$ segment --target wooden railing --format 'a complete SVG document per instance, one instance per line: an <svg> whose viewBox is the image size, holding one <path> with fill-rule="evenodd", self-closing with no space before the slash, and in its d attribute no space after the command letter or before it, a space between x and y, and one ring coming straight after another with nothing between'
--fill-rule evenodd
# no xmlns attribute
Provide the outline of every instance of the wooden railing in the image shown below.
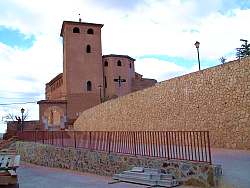
<svg viewBox="0 0 250 188"><path fill-rule="evenodd" d="M208 131L132 131L112 131L108 132L104 131L26 131L17 133L18 138L25 141L31 141L45 144L49 144L61 147L66 147L83 148L91 150L102 151L110 153L122 153L136 156L138 155L142 156L157 157L169 159L173 159L195 161L211 163L211 155L209 133Z"/></svg>

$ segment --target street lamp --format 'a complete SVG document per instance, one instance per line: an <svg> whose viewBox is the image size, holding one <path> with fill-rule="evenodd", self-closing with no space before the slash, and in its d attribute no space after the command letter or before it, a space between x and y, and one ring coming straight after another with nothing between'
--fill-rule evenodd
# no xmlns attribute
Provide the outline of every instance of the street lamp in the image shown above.
<svg viewBox="0 0 250 188"><path fill-rule="evenodd" d="M247 45L248 41L249 40L242 39L240 39L240 41L245 42Z"/></svg>
<svg viewBox="0 0 250 188"><path fill-rule="evenodd" d="M20 120L22 120L21 125L21 131L23 131L23 127L24 117L23 115L25 110L24 108L21 108L22 119Z"/></svg>
<svg viewBox="0 0 250 188"><path fill-rule="evenodd" d="M196 41L195 44L194 44L197 50L198 59L199 69L200 71L200 63L199 50L200 42Z"/></svg>

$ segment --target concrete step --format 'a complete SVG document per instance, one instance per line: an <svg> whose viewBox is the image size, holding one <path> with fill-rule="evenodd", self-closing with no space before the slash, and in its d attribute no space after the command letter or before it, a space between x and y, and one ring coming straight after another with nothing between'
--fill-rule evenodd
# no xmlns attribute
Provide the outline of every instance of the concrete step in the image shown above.
<svg viewBox="0 0 250 188"><path fill-rule="evenodd" d="M153 172L155 171L151 172L149 171L139 172L129 171L125 171L121 173L129 175L142 176L152 178L156 177L156 176L160 178L161 179L174 179L174 176L171 174L166 174L158 172Z"/></svg>
<svg viewBox="0 0 250 188"><path fill-rule="evenodd" d="M160 177L161 180L176 179L175 178L172 174L161 174Z"/></svg>
<svg viewBox="0 0 250 188"><path fill-rule="evenodd" d="M150 170L151 169L145 169L141 170L141 168L134 168L137 170L133 170L125 171L119 174L115 174L113 177L113 179L117 180L122 181L140 184L152 186L156 186L171 187L179 185L179 183L172 174L165 174L161 173L158 169L154 169Z"/></svg>
<svg viewBox="0 0 250 188"><path fill-rule="evenodd" d="M161 173L159 169L149 168L144 168L144 172L147 173L157 173L155 174Z"/></svg>
<svg viewBox="0 0 250 188"><path fill-rule="evenodd" d="M138 177L145 178L143 177L150 179L151 179L151 174L146 173L142 173L127 171L122 172L123 175L133 176Z"/></svg>
<svg viewBox="0 0 250 188"><path fill-rule="evenodd" d="M150 173L136 173L128 171L123 172L121 175L123 175L139 178L143 178L150 179L158 181L158 180L162 180L171 181L173 178L173 176L168 174L161 174L161 175L153 173L154 174Z"/></svg>
<svg viewBox="0 0 250 188"><path fill-rule="evenodd" d="M160 180L157 182L158 186L169 187L174 187L179 185L179 182L175 180L168 181L162 180Z"/></svg>
<svg viewBox="0 0 250 188"><path fill-rule="evenodd" d="M169 187L176 186L177 184L175 180L174 182L171 180L160 180L144 178L140 177L141 178L127 175L121 175L119 176L114 176L113 179L121 181L134 183L146 185L153 186L160 186Z"/></svg>
<svg viewBox="0 0 250 188"><path fill-rule="evenodd" d="M114 176L113 179L121 181L135 183L140 184L153 186L156 185L157 181L156 180L152 180L145 178L139 178L131 176L123 175L119 176Z"/></svg>

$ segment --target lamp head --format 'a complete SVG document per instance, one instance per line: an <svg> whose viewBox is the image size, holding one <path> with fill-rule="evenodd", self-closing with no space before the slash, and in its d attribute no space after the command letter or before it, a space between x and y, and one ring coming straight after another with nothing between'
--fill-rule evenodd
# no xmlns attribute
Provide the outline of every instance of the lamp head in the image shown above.
<svg viewBox="0 0 250 188"><path fill-rule="evenodd" d="M195 45L198 50L200 43L201 42L196 41L194 45Z"/></svg>
<svg viewBox="0 0 250 188"><path fill-rule="evenodd" d="M21 108L21 113L24 113L25 109L23 108Z"/></svg>
<svg viewBox="0 0 250 188"><path fill-rule="evenodd" d="M241 39L240 40L240 41L245 42L247 43L248 41L249 40Z"/></svg>

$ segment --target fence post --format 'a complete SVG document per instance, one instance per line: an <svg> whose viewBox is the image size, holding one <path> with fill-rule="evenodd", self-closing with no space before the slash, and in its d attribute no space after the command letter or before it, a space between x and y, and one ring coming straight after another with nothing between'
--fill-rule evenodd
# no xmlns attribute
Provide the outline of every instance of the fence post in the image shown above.
<svg viewBox="0 0 250 188"><path fill-rule="evenodd" d="M136 157L136 137L135 132L133 132L134 144L134 153Z"/></svg>
<svg viewBox="0 0 250 188"><path fill-rule="evenodd" d="M35 144L37 140L37 129L35 132Z"/></svg>
<svg viewBox="0 0 250 188"><path fill-rule="evenodd" d="M169 132L165 132L166 138L164 139L167 139L167 156L168 160L170 160L170 156L169 147Z"/></svg>
<svg viewBox="0 0 250 188"><path fill-rule="evenodd" d="M43 134L42 139L44 145L44 139L45 135L43 130Z"/></svg>
<svg viewBox="0 0 250 188"><path fill-rule="evenodd" d="M207 131L208 147L209 157L209 161L210 165L212 162L211 157L211 153L210 142L209 131Z"/></svg>
<svg viewBox="0 0 250 188"><path fill-rule="evenodd" d="M74 145L76 149L76 134L75 136L76 131L72 132L74 133Z"/></svg>
<svg viewBox="0 0 250 188"><path fill-rule="evenodd" d="M89 148L91 151L92 146L91 148L91 131L89 131Z"/></svg>
<svg viewBox="0 0 250 188"><path fill-rule="evenodd" d="M51 138L52 141L52 145L54 145L54 141L53 138L54 140L53 135L53 129L51 132L51 136L52 140Z"/></svg>
<svg viewBox="0 0 250 188"><path fill-rule="evenodd" d="M61 135L62 143L62 147L64 147L64 143L63 138L64 140L63 136L63 132L65 131L61 130Z"/></svg>
<svg viewBox="0 0 250 188"><path fill-rule="evenodd" d="M108 132L108 153L110 153L111 142L111 138L110 133L112 132Z"/></svg>

